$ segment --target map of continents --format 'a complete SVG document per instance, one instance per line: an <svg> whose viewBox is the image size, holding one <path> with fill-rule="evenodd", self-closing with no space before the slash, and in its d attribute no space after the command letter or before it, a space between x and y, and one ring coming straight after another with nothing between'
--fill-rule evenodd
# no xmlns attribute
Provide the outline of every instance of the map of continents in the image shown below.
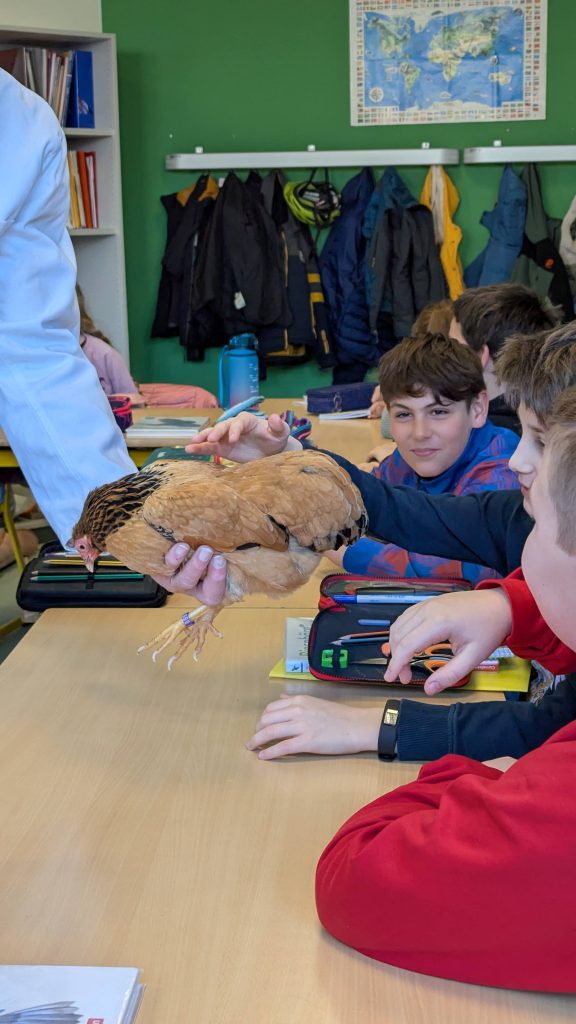
<svg viewBox="0 0 576 1024"><path fill-rule="evenodd" d="M364 103L366 108L394 108L402 112L430 111L436 108L451 108L453 112L479 108L500 109L502 105L523 99L524 35L524 12L520 9L495 5L463 13L445 13L440 10L403 17L372 12L364 13Z"/></svg>

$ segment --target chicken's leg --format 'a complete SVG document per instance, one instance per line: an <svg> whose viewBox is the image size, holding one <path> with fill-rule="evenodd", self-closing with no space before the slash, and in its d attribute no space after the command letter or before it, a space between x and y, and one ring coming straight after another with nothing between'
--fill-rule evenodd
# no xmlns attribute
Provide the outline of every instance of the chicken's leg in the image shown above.
<svg viewBox="0 0 576 1024"><path fill-rule="evenodd" d="M175 653L169 658L167 666L169 670L191 644L194 644L193 657L196 662L209 630L220 639L223 635L213 624L213 620L223 605L213 607L201 605L192 612L185 612L179 619L149 641L138 648L138 654L154 646L152 657L155 662L160 653L173 643L177 642Z"/></svg>

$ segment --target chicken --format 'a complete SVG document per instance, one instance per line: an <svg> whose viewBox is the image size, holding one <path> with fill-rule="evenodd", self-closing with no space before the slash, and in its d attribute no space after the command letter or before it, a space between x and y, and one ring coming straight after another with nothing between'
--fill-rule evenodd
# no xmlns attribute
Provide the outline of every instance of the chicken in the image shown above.
<svg viewBox="0 0 576 1024"><path fill-rule="evenodd" d="M153 659L173 643L177 646L168 663L169 669L191 643L196 660L209 631L222 636L212 623L219 610L257 591L274 598L295 590L307 580L325 551L355 542L364 532L367 518L360 494L346 472L326 454L311 450L283 453L245 464L225 465L194 461L156 461L140 472L95 489L89 494L71 540L91 571L100 552L108 551L134 571L155 575L165 574L164 555L172 544L184 540L193 550L204 544L225 555L228 565L225 596L220 606L195 608L138 650L154 648Z"/></svg>

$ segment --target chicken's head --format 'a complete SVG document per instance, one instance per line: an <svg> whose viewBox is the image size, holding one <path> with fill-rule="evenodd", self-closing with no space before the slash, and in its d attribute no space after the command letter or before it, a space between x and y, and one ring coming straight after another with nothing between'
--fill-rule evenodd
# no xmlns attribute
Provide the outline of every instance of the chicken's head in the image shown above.
<svg viewBox="0 0 576 1024"><path fill-rule="evenodd" d="M70 540L67 544L73 545L83 560L89 572L93 572L95 563L101 552L94 544L90 536L86 535Z"/></svg>

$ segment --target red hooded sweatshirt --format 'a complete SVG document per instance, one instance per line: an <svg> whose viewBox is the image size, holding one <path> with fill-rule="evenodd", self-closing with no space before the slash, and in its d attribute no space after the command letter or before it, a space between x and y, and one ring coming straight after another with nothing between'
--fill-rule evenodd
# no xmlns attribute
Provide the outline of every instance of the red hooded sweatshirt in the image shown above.
<svg viewBox="0 0 576 1024"><path fill-rule="evenodd" d="M450 755L422 768L417 780L378 799L354 814L341 828L322 855L316 873L316 895L319 917L326 929L344 943L375 959L423 973L478 984L554 992L576 992L576 721L564 727L538 749L526 755L504 773L462 756ZM576 669L576 654L557 640L543 621L520 573L502 582L513 604L513 630L508 640L516 653L539 660L554 672Z"/></svg>

